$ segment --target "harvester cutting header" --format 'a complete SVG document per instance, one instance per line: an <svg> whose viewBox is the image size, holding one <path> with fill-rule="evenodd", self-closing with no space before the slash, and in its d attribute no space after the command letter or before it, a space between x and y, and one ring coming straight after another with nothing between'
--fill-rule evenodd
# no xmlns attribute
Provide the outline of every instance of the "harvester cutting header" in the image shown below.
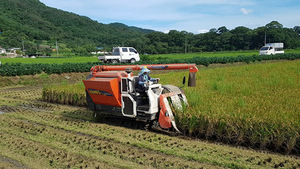
<svg viewBox="0 0 300 169"><path fill-rule="evenodd" d="M152 124L156 127L159 127L163 129L172 129L179 131L176 126L174 116L171 107L178 109L182 108L182 104L187 104L186 96L181 88L171 85L164 85L158 84L158 79L148 78L147 72L151 70L170 70L189 69L189 75L188 86L192 87L196 86L196 73L198 70L195 64L184 64L164 64L142 65L117 65L111 66L101 65L92 67L90 74L84 82L86 93L86 97L89 108L93 110L97 113L130 118ZM133 76L132 70L142 70L141 76L145 75L145 77ZM183 82L185 84L185 76ZM144 82L140 82L142 78Z"/></svg>

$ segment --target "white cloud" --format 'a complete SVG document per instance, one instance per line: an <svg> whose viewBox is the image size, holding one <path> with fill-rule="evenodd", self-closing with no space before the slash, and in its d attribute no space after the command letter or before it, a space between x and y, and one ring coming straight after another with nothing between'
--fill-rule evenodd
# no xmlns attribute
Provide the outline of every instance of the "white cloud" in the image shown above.
<svg viewBox="0 0 300 169"><path fill-rule="evenodd" d="M215 0L211 1L203 0L199 0L195 1L189 1L184 3L200 4L205 4L220 5L249 5L253 4L252 2L241 0ZM178 0L181 1L183 0Z"/></svg>
<svg viewBox="0 0 300 169"><path fill-rule="evenodd" d="M198 34L205 33L209 32L210 31L206 29L202 29L197 31Z"/></svg>
<svg viewBox="0 0 300 169"><path fill-rule="evenodd" d="M205 0L193 0L189 1L183 0L151 0L149 1L131 0L126 1L120 0L46 0L39 0L49 6L68 11L81 15L87 16L101 23L105 23L120 22L128 25L157 30L166 33L170 30L183 30L195 33L203 33L208 32L210 28L217 28L221 26L225 26L229 29L232 29L238 26L244 26L252 28L263 26L273 20L277 20L285 26L292 27L300 23L299 18L294 16L299 16L300 14L299 8L284 8L280 10L271 8L265 8L270 4L264 1L252 0L215 0L211 1Z"/></svg>
<svg viewBox="0 0 300 169"><path fill-rule="evenodd" d="M170 30L167 30L163 31L163 33L167 34L171 31Z"/></svg>
<svg viewBox="0 0 300 169"><path fill-rule="evenodd" d="M254 10L250 9L241 8L240 11L244 14L246 15L252 12Z"/></svg>

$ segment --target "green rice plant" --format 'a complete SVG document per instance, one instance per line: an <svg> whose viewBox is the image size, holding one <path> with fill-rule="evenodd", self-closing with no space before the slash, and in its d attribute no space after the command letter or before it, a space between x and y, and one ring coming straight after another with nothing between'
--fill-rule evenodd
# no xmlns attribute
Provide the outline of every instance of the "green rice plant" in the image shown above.
<svg viewBox="0 0 300 169"><path fill-rule="evenodd" d="M193 88L184 88L190 106L185 112L180 114L177 118L179 128L186 134L209 139L216 139L225 142L237 144L248 145L253 147L266 148L287 152L294 151L299 151L300 134L300 98L299 100L300 92L300 76L299 72L300 60L289 61L273 63L257 64L211 69L202 69L197 74L197 87ZM171 83L175 85L180 84L180 76L185 76L184 72L171 73L159 75L162 83L167 84Z"/></svg>
<svg viewBox="0 0 300 169"><path fill-rule="evenodd" d="M197 75L197 87L192 88L188 87L183 87L189 103L189 107L185 108L183 112L176 111L175 116L177 125L184 134L195 137L218 140L227 143L242 145L247 145L253 147L264 148L280 151L290 152L292 151L299 152L300 142L300 89L300 60L289 61L270 63L261 63L246 65L221 68L207 69L200 69ZM82 82L75 84L62 84L58 86L45 87L43 91L43 99L51 102L76 105L86 105L84 86ZM172 84L177 86L181 86L181 79L187 72L174 72L170 71L169 73L151 75L154 77L159 77L162 84Z"/></svg>
<svg viewBox="0 0 300 169"><path fill-rule="evenodd" d="M47 58L34 58L36 59L28 58L1 58L2 63L24 63L28 64L35 63L56 64L71 63L81 63L92 62L96 62L98 61L97 57L51 57Z"/></svg>
<svg viewBox="0 0 300 169"><path fill-rule="evenodd" d="M46 85L43 89L42 96L42 100L51 102L55 103L64 104L74 105L81 106L87 106L85 93L84 88L84 86L82 82L73 84L65 83L65 82L59 85L47 86Z"/></svg>

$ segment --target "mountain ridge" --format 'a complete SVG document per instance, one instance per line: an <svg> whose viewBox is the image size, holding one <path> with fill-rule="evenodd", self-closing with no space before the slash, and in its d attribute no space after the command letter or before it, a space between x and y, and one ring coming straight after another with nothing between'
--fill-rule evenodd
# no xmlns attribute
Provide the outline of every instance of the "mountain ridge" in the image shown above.
<svg viewBox="0 0 300 169"><path fill-rule="evenodd" d="M63 43L72 48L79 46L90 44L97 46L111 46L120 45L128 40L143 36L148 33L155 32L154 30L139 28L119 23L103 24L84 16L47 6L38 0L0 0L1 4L0 9L1 14L0 17L0 30L2 33L0 37L0 46L8 46L10 47L21 46L22 41L28 41L32 43L36 43L36 41L53 41L58 40Z"/></svg>

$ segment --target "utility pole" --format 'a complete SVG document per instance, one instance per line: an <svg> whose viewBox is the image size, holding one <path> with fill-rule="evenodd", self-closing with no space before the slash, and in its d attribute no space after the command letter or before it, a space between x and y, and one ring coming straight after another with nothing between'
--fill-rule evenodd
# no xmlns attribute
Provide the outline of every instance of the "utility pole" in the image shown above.
<svg viewBox="0 0 300 169"><path fill-rule="evenodd" d="M21 51L25 52L24 41L23 39L22 44L23 50Z"/></svg>
<svg viewBox="0 0 300 169"><path fill-rule="evenodd" d="M266 46L266 29L265 32L264 43Z"/></svg>
<svg viewBox="0 0 300 169"><path fill-rule="evenodd" d="M185 55L187 52L187 38L185 34Z"/></svg>
<svg viewBox="0 0 300 169"><path fill-rule="evenodd" d="M58 58L58 51L57 38L56 41L56 55Z"/></svg>

